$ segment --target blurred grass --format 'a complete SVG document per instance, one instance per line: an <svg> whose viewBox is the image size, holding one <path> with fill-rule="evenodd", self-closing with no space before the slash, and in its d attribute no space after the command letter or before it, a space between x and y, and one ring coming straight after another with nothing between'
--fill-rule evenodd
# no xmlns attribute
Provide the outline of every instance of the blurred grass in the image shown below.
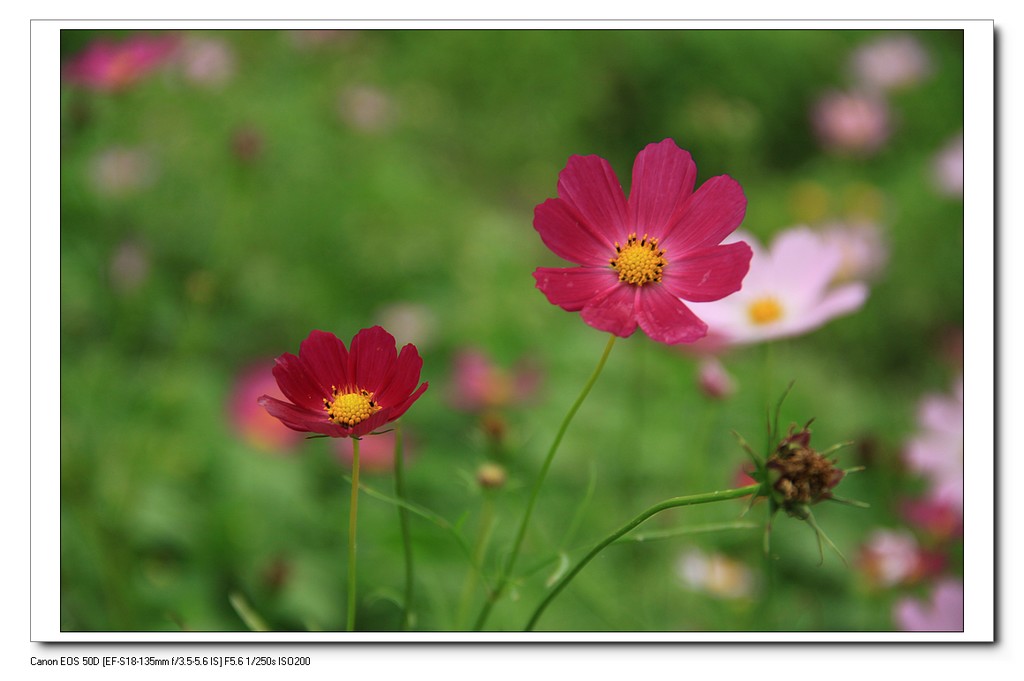
<svg viewBox="0 0 1024 681"><path fill-rule="evenodd" d="M588 545L662 498L728 487L744 456L729 430L761 446L766 406L794 379L782 424L814 418L817 445L856 438L862 445L839 453L844 466L867 462L870 469L843 482L842 493L872 503L870 511L833 506L815 512L837 544L850 556L872 527L896 525L895 500L915 483L900 469L899 450L914 428L914 403L924 392L946 390L951 372L941 361L941 342L963 323L962 203L936 195L928 178L930 158L963 124L962 40L959 31L916 33L936 64L931 78L891 99L899 121L891 142L871 158L853 160L823 153L810 130L807 111L821 91L845 85L848 53L879 31L463 31L361 31L305 47L286 31L206 31L182 36L223 41L235 55L234 75L220 87L202 88L167 70L123 92L101 95L65 83L61 99L61 373L61 439L61 621L63 630L244 630L228 599L236 591L276 630L342 628L347 484L327 440L307 441L293 457L257 451L232 431L225 406L238 370L290 351L315 327L349 339L391 303L415 302L436 320L436 338L419 343L431 389L402 420L416 444L408 476L409 497L459 525L472 542L483 497L472 481L488 450L472 416L452 411L445 401L453 354L464 346L481 346L506 366L527 355L544 367L545 389L531 404L510 411L509 485L495 496L497 523L486 567L494 575L556 426L594 365L606 339L534 291L532 269L561 264L531 229L533 206L554 195L557 175L571 153L607 157L627 187L633 157L647 143L671 136L695 157L700 181L725 172L740 180L750 202L744 228L764 239L802 219L792 202L795 188L812 181L826 198L826 216L843 218L845 196L864 185L882 197L879 217L891 247L890 264L862 310L801 338L733 352L725 361L742 388L728 402L710 402L695 390L695 360L638 335L618 343L605 372L568 433L543 492L519 568L537 566L494 611L491 627L519 629L538 602L558 551ZM541 620L542 628L560 630L888 630L892 593L871 591L832 554L820 568L813 535L805 525L779 517L775 525L776 579L771 601L717 599L682 588L674 564L685 545L720 550L760 571L761 533L747 530L612 547L582 573ZM396 628L403 577L396 510L367 499L360 516L361 628ZM418 628L430 630L465 627L455 616L468 563L448 532L415 518ZM112 147L143 148L156 167L152 185L113 196L97 191L91 169L98 154ZM362 129L337 114L341 92L370 85L389 99L392 119L379 129ZM665 513L647 529L735 520L745 501ZM120 285L110 263L125 243L140 247L149 270L131 286ZM62 54L68 59L97 37L120 37L119 32L62 31ZM257 135L262 149L248 161L231 150L240 130ZM375 476L367 483L389 493L390 477Z"/></svg>

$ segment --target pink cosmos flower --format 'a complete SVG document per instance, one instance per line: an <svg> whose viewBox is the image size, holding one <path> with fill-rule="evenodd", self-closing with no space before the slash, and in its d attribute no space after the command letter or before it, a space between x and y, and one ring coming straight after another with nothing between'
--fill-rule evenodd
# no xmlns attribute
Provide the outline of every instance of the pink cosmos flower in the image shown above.
<svg viewBox="0 0 1024 681"><path fill-rule="evenodd" d="M91 89L110 92L121 90L131 86L164 64L175 51L178 40L174 37L157 37L139 34L119 43L100 40L93 42L81 53L67 63L64 70L65 77L69 80Z"/></svg>
<svg viewBox="0 0 1024 681"><path fill-rule="evenodd" d="M964 631L964 591L962 582L948 578L937 583L929 602L925 603L915 599L903 598L895 605L893 615L899 629L903 631Z"/></svg>
<svg viewBox="0 0 1024 681"><path fill-rule="evenodd" d="M500 408L524 401L536 392L540 378L539 371L521 362L513 371L508 371L495 363L485 353L475 350L464 350L457 354L454 361L453 379L451 401L456 408L467 411L480 411Z"/></svg>
<svg viewBox="0 0 1024 681"><path fill-rule="evenodd" d="M948 142L935 156L932 163L932 172L935 185L942 194L952 197L962 197L964 190L964 143L963 134L961 133Z"/></svg>
<svg viewBox="0 0 1024 681"><path fill-rule="evenodd" d="M963 536L963 515L962 508L958 508L947 501L931 499L909 499L903 501L900 506L900 512L905 521L918 529L928 533L941 540L946 540Z"/></svg>
<svg viewBox="0 0 1024 681"><path fill-rule="evenodd" d="M765 251L756 240L748 235L742 235L754 251L749 273L740 292L718 302L693 304L694 312L707 322L711 331L705 343L709 348L758 342L803 334L820 326L830 319L854 311L864 303L868 293L866 285L859 282L835 286L830 285L842 265L843 255L840 249L828 243L818 234L807 228L789 229L776 237L769 251Z"/></svg>
<svg viewBox="0 0 1024 681"><path fill-rule="evenodd" d="M361 437L399 418L428 388L426 381L417 388L422 362L415 346L407 343L398 354L394 337L378 325L358 332L352 341L350 351L334 334L315 330L301 343L299 356L286 353L277 358L273 375L288 402L264 394L257 402L271 414L291 429L337 437Z"/></svg>
<svg viewBox="0 0 1024 681"><path fill-rule="evenodd" d="M903 35L885 36L863 45L852 54L850 64L854 77L862 86L882 90L895 90L911 86L920 82L931 72L932 66L928 54L918 40L911 36Z"/></svg>
<svg viewBox="0 0 1024 681"><path fill-rule="evenodd" d="M98 195L111 198L120 198L129 196L152 186L158 175L157 165L151 154L143 148L115 146L103 149L90 159L88 169L88 178L94 190Z"/></svg>
<svg viewBox="0 0 1024 681"><path fill-rule="evenodd" d="M279 390L272 374L266 371L265 365L261 364L242 370L235 382L229 399L228 410L229 420L235 432L250 445L266 451L283 451L293 449L302 439L302 435L294 430L288 428L259 405L256 401L263 395L270 395L284 400L284 394Z"/></svg>
<svg viewBox="0 0 1024 681"><path fill-rule="evenodd" d="M890 109L883 98L868 92L842 92L834 91L823 95L815 104L811 115L814 128L823 145L831 151L858 156L868 155L878 150L888 139L891 133Z"/></svg>
<svg viewBox="0 0 1024 681"><path fill-rule="evenodd" d="M887 587L910 581L918 575L921 568L920 549L914 536L908 530L898 530L876 529L871 534L867 542L862 548L860 564L872 581Z"/></svg>
<svg viewBox="0 0 1024 681"><path fill-rule="evenodd" d="M928 395L922 400L918 410L918 423L921 430L907 445L904 451L904 460L911 470L924 476L930 483L928 498L932 501L949 505L962 515L964 487L963 473L964 427L963 377L957 379L951 395Z"/></svg>
<svg viewBox="0 0 1024 681"><path fill-rule="evenodd" d="M698 370L698 384L703 394L712 399L723 400L733 395L736 390L736 384L734 379L727 371L720 361L715 356L707 356L701 360Z"/></svg>
<svg viewBox="0 0 1024 681"><path fill-rule="evenodd" d="M636 156L628 201L608 161L596 156L572 156L558 177L558 198L549 199L535 208L534 226L544 243L557 255L580 266L567 268L538 268L534 273L536 284L552 304L580 314L586 324L621 337L629 337L639 325L650 338L667 344L692 343L707 334L707 325L681 301L715 301L739 290L750 263L751 249L742 242L721 245L722 240L736 229L745 215L746 199L739 184L727 175L713 177L694 191L696 167L689 154L669 139L649 145Z"/></svg>

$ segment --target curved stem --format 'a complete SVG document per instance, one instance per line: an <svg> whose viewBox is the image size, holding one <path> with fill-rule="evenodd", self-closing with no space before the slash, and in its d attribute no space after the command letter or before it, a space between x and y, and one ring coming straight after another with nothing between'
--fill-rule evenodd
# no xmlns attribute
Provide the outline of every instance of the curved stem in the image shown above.
<svg viewBox="0 0 1024 681"><path fill-rule="evenodd" d="M403 543L406 582L403 609L400 626L403 631L408 629L411 624L414 581L414 573L411 536L409 526L408 508L399 505L398 509L400 529ZM396 425L395 432L395 494L398 499L405 499L404 468L404 453L400 427Z"/></svg>
<svg viewBox="0 0 1024 681"><path fill-rule="evenodd" d="M359 440L353 437L352 484L352 489L350 501L348 554L348 593L347 616L347 631L355 631L356 595L356 541L358 502L359 478Z"/></svg>
<svg viewBox="0 0 1024 681"><path fill-rule="evenodd" d="M760 484L754 484L745 487L668 499L650 507L600 542L567 572L562 577L536 609L523 631L531 631L546 608L550 603L587 564L605 548L659 512L672 508L701 504L743 497L754 493L760 488Z"/></svg>
<svg viewBox="0 0 1024 681"><path fill-rule="evenodd" d="M477 631L482 629L495 603L500 597L507 585L509 576L514 568L541 486L552 463L555 454L572 419L588 395L604 367L616 339L616 335L611 335L595 369L575 401L564 418L546 457L534 486L516 536L511 553L500 574L495 588L486 600L473 629Z"/></svg>

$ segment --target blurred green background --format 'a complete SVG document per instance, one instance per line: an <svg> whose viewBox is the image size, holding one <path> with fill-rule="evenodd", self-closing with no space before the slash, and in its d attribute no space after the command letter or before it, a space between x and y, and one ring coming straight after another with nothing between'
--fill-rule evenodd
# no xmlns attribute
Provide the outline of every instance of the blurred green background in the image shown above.
<svg viewBox="0 0 1024 681"><path fill-rule="evenodd" d="M827 552L821 566L812 530L794 519L776 517L772 561L764 561L760 529L732 530L610 547L547 610L539 629L594 631L890 630L895 599L927 589L879 587L858 566L858 550L874 527L902 527L897 501L923 489L900 461L922 394L946 391L956 374L963 315L963 201L936 189L932 159L963 127L963 43L960 31L906 32L924 49L931 67L918 82L886 92L892 131L871 153L840 153L822 144L810 120L814 104L825 92L851 88L850 57L859 47L887 36L883 31L585 31L176 31L177 53L159 67L112 93L64 79L61 94L61 385L61 451L61 628L66 631L246 630L229 598L241 597L275 630L337 630L344 627L346 532L349 488L334 440L275 445L243 424L230 405L241 374L256 365L269 377L275 355L295 351L312 328L333 331L347 343L358 330L379 322L421 350L429 389L400 422L409 441L408 483L410 499L448 519L471 547L488 526L484 571L492 578L508 547L547 447L605 345L606 336L546 302L530 275L535 267L561 265L532 228L533 207L556 193L557 176L571 153L607 157L627 189L632 160L646 144L670 137L694 155L700 181L725 172L741 182L749 202L743 228L765 241L789 226L866 219L881 227L889 257L863 309L802 337L732 351L722 359L739 387L727 400L711 400L696 387L697 359L638 334L617 343L604 373L571 427L546 481L509 595L493 609L489 628L522 628L566 551L571 558L651 504L668 497L732 487L745 457L730 430L762 447L766 406L796 381L782 409L783 425L815 418L814 445L856 440L839 454L841 466L867 465L837 490L872 505L866 510L826 503L815 508L818 520L851 563ZM464 630L478 611L484 594L451 532L413 517L416 629ZM364 495L360 510L359 626L364 629L397 629L404 575L396 508ZM501 447L486 435L478 414L451 408L454 357L472 346L509 370L523 359L538 368L542 386L526 401L505 406ZM736 594L695 587L679 574L682 555L721 555L753 586ZM664 512L643 531L737 520L746 500ZM97 40L120 41L152 33L61 31L62 60L69 64ZM489 459L507 468L508 482L499 490L481 490L475 471ZM391 494L391 474L368 471L366 484ZM942 545L951 575L962 570L956 542ZM745 520L764 523L762 503Z"/></svg>

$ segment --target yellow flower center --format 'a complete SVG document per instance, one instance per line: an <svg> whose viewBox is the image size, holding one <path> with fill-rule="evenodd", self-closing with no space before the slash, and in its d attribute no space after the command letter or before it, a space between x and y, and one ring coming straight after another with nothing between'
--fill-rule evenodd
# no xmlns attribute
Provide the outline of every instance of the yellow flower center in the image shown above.
<svg viewBox="0 0 1024 681"><path fill-rule="evenodd" d="M776 321L782 317L783 311L781 306L775 298L770 296L758 299L751 303L748 308L749 319L756 325L765 325Z"/></svg>
<svg viewBox="0 0 1024 681"><path fill-rule="evenodd" d="M331 421L342 426L352 427L368 418L382 408L372 400L373 394L365 390L339 394L337 388L332 386L333 400L324 399L324 404Z"/></svg>
<svg viewBox="0 0 1024 681"><path fill-rule="evenodd" d="M646 234L639 241L635 233L629 236L625 246L615 243L617 256L610 261L611 267L618 271L619 281L640 286L662 280L662 271L667 262L664 257L664 251L657 247L658 239L649 239Z"/></svg>

